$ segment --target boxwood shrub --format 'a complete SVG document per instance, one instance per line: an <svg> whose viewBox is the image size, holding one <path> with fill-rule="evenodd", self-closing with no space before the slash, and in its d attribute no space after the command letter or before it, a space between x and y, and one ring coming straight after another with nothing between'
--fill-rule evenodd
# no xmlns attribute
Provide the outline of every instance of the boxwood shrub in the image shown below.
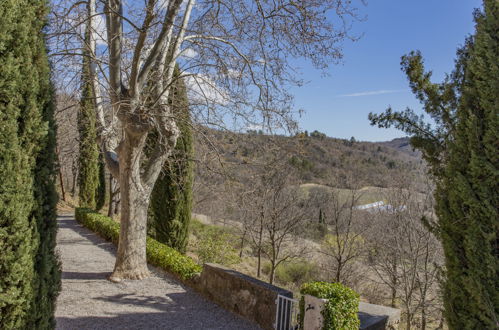
<svg viewBox="0 0 499 330"><path fill-rule="evenodd" d="M190 279L202 271L202 267L191 258L182 254L176 250L149 237L147 237L146 249L147 261L152 264L178 276L184 280ZM75 217L78 222L89 229L97 233L105 239L111 241L115 244L118 244L120 228L119 224L110 218L90 209L82 208L75 209Z"/></svg>
<svg viewBox="0 0 499 330"><path fill-rule="evenodd" d="M300 302L300 319L301 327L303 330L304 310L304 295L307 294L319 298L328 300L322 312L324 319L324 323L323 330L358 330L360 325L360 321L358 317L359 299L359 295L353 290L339 283L319 282L310 282L302 285L300 292L302 295Z"/></svg>

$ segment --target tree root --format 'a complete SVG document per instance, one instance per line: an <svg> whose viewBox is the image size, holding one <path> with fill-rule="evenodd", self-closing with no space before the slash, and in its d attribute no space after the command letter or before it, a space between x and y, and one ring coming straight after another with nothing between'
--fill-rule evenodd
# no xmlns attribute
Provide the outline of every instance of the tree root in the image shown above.
<svg viewBox="0 0 499 330"><path fill-rule="evenodd" d="M116 270L109 276L108 280L115 283L119 283L123 281L124 280L141 280L150 277L151 275L150 271L146 269L142 269L140 270Z"/></svg>

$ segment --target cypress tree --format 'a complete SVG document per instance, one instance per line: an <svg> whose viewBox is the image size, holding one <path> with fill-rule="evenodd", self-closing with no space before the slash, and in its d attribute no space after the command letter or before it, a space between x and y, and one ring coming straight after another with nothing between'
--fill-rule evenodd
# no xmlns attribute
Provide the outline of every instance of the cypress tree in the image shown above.
<svg viewBox="0 0 499 330"><path fill-rule="evenodd" d="M55 329L55 321L54 316L56 299L60 289L60 265L55 253L57 226L57 211L56 207L58 196L55 188L56 172L56 127L54 117L53 93L48 78L45 82L45 96L39 101L45 103L42 114L43 121L48 124L48 130L46 135L40 142L41 150L36 160L34 189L35 203L32 215L36 222L39 244L36 252L35 259L34 296L32 300L27 329Z"/></svg>
<svg viewBox="0 0 499 330"><path fill-rule="evenodd" d="M188 238L188 229L191 217L192 201L193 166L192 158L193 150L193 140L186 88L183 80L177 79L171 99L173 110L176 115L180 133L175 149L172 155L165 163L161 173L155 184L151 197L148 215L149 234L159 241L184 253L186 249ZM150 134L149 143L153 143L155 134ZM176 72L178 76L179 71L177 66Z"/></svg>
<svg viewBox="0 0 499 330"><path fill-rule="evenodd" d="M96 112L94 104L94 97L90 79L89 78L90 70L88 58L84 55L83 60L81 85L82 83L82 92L78 116L79 148L79 155L78 162L79 168L78 175L79 197L79 206L94 209L100 209L104 205L105 193L105 177L102 159L99 154L99 148L97 144L96 117ZM89 36L88 30L86 33L86 40Z"/></svg>
<svg viewBox="0 0 499 330"><path fill-rule="evenodd" d="M484 0L484 12L475 13L476 32L458 52L455 71L441 84L430 83L431 74L425 73L420 55L416 52L404 58L403 65L415 94L423 103L425 111L438 123L435 129L411 111L393 112L389 109L382 115L370 115L371 122L385 128L393 124L411 134L413 145L423 151L423 155L428 162L436 180L436 207L437 223L426 222L442 240L445 256L445 280L443 284L445 315L450 329L494 329L498 327L499 305L499 194L499 129L498 125L499 115L499 3L495 0Z"/></svg>
<svg viewBox="0 0 499 330"><path fill-rule="evenodd" d="M4 329L47 328L53 327L53 307L58 288L58 267L53 248L55 244L55 206L56 196L51 193L41 198L40 192L49 192L53 188L53 180L46 176L42 177L50 167L43 157L50 158L54 155L43 155L48 149L49 143L54 143L53 114L50 104L50 90L49 69L42 30L45 23L46 5L44 0L33 1L23 0L5 0L0 3L0 82L0 250L0 324ZM45 308L33 309L34 305L42 302L51 305ZM47 216L50 212L54 216ZM43 214L39 212L43 208Z"/></svg>

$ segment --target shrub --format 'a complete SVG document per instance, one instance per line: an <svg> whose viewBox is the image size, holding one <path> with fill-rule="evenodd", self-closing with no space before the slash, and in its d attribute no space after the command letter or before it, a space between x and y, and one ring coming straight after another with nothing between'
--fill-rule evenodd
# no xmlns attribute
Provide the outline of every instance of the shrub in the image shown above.
<svg viewBox="0 0 499 330"><path fill-rule="evenodd" d="M148 237L146 247L147 261L152 264L176 275L185 280L191 278L195 275L201 272L202 268L191 258L182 254L176 250ZM76 220L92 231L96 232L104 238L117 244L119 239L120 225L109 217L99 214L92 210L83 208L76 208L75 215Z"/></svg>
<svg viewBox="0 0 499 330"><path fill-rule="evenodd" d="M307 294L319 298L328 300L322 313L324 320L323 330L355 330L359 329L360 321L358 317L359 295L351 289L339 283L317 282L311 282L302 285L300 292L303 295ZM300 303L300 320L303 329L304 309L304 297L302 296Z"/></svg>
<svg viewBox="0 0 499 330"><path fill-rule="evenodd" d="M298 287L303 283L311 280L317 272L317 266L313 263L306 260L295 260L287 262L281 263L276 270L276 279L281 283L295 283Z"/></svg>
<svg viewBox="0 0 499 330"><path fill-rule="evenodd" d="M228 266L238 263L240 260L237 250L232 246L231 242L231 238L229 234L225 233L221 233L220 235L215 235L209 234L205 236L200 237L196 247L196 251L198 256L201 263L216 263Z"/></svg>
<svg viewBox="0 0 499 330"><path fill-rule="evenodd" d="M194 252L198 255L200 263L216 263L229 266L240 262L238 251L235 247L237 238L232 229L213 225L204 224L196 219L192 219L190 229L191 233L196 237L196 241L193 246Z"/></svg>

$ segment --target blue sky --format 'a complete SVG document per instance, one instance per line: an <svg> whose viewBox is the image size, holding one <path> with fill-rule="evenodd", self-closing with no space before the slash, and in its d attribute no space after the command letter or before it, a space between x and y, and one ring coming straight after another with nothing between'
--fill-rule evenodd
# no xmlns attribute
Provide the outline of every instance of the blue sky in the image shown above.
<svg viewBox="0 0 499 330"><path fill-rule="evenodd" d="M382 141L405 135L399 131L382 129L370 126L367 117L369 112L383 112L389 104L395 109L404 109L408 106L420 111L421 107L409 89L405 75L400 69L400 57L412 50L420 50L424 57L427 68L433 71L434 81L440 81L446 72L452 71L456 49L474 29L472 17L473 9L481 6L481 0L370 0L366 7L361 8L361 12L368 17L366 21L355 23L353 31L357 34L363 33L363 37L357 42L345 41L344 46L344 58L341 64L333 66L327 71L331 76L321 78L321 73L305 64L300 64L304 80L308 82L305 86L293 89L296 107L304 109L305 113L299 120L301 129L311 131L316 129L332 137L347 138L354 136L357 140L372 141Z"/></svg>

